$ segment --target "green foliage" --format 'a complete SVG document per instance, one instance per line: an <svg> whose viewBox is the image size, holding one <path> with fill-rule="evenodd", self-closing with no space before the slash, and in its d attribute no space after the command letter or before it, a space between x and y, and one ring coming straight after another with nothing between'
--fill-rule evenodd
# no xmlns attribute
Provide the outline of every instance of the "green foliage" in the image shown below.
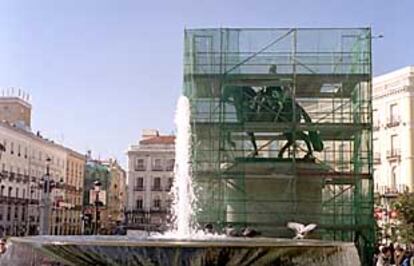
<svg viewBox="0 0 414 266"><path fill-rule="evenodd" d="M414 241L414 193L404 193L398 197L394 203L394 208L398 213L398 219L399 223L397 225L397 229L401 238L401 242L405 243L409 243Z"/></svg>

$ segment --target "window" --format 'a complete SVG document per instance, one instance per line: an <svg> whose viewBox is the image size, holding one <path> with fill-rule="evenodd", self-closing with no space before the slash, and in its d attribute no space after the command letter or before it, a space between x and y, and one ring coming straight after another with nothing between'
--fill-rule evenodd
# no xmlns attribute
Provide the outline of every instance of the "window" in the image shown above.
<svg viewBox="0 0 414 266"><path fill-rule="evenodd" d="M391 174L390 187L393 191L394 190L396 189L397 178L396 167L394 166L391 171Z"/></svg>
<svg viewBox="0 0 414 266"><path fill-rule="evenodd" d="M155 171L162 171L161 159L154 159L153 164L152 170Z"/></svg>
<svg viewBox="0 0 414 266"><path fill-rule="evenodd" d="M170 190L173 185L173 178L168 178L168 184Z"/></svg>
<svg viewBox="0 0 414 266"><path fill-rule="evenodd" d="M174 169L175 161L174 159L170 159L167 161L167 165L166 170L169 171L173 171Z"/></svg>
<svg viewBox="0 0 414 266"><path fill-rule="evenodd" d="M143 190L144 185L144 181L143 177L137 177L135 183L135 190Z"/></svg>
<svg viewBox="0 0 414 266"><path fill-rule="evenodd" d="M398 136L396 133L395 135L391 135L391 139L390 143L391 147L391 156L394 156L399 155L399 141Z"/></svg>
<svg viewBox="0 0 414 266"><path fill-rule="evenodd" d="M0 221L3 221L3 212L4 208L1 204L0 206Z"/></svg>
<svg viewBox="0 0 414 266"><path fill-rule="evenodd" d="M143 209L143 200L141 199L137 199L136 202L136 209L140 210Z"/></svg>
<svg viewBox="0 0 414 266"><path fill-rule="evenodd" d="M159 209L161 206L161 202L160 198L155 198L153 201L153 206L154 208Z"/></svg>
<svg viewBox="0 0 414 266"><path fill-rule="evenodd" d="M18 144L18 152L17 154L20 158L21 154L21 146L22 145Z"/></svg>
<svg viewBox="0 0 414 266"><path fill-rule="evenodd" d="M159 177L155 177L153 181L153 190L159 191L161 188L161 178Z"/></svg>
<svg viewBox="0 0 414 266"><path fill-rule="evenodd" d="M15 193L15 197L18 198L19 196L19 188L16 188Z"/></svg>
<svg viewBox="0 0 414 266"><path fill-rule="evenodd" d="M14 144L15 143L11 142L10 149L10 154L14 154Z"/></svg>
<svg viewBox="0 0 414 266"><path fill-rule="evenodd" d="M7 215L7 221L10 221L11 219L11 206L8 206L7 208L7 212L6 217Z"/></svg>
<svg viewBox="0 0 414 266"><path fill-rule="evenodd" d="M372 117L373 125L373 129L374 131L379 129L380 127L380 122L378 114L378 110L376 108L375 110L374 108Z"/></svg>
<svg viewBox="0 0 414 266"><path fill-rule="evenodd" d="M399 125L400 120L399 113L399 108L397 103L395 103L390 105L390 111L387 125L390 127L396 126Z"/></svg>
<svg viewBox="0 0 414 266"><path fill-rule="evenodd" d="M144 171L145 169L145 164L144 159L138 159L136 160L135 169L137 171Z"/></svg>

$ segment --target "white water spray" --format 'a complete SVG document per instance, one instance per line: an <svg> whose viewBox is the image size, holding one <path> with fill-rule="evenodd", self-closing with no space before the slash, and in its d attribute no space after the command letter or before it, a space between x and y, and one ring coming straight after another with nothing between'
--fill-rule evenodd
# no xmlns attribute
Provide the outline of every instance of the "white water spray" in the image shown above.
<svg viewBox="0 0 414 266"><path fill-rule="evenodd" d="M193 214L192 210L192 206L194 199L191 176L191 169L190 165L191 155L191 135L190 112L190 104L188 98L184 96L181 96L178 101L175 121L177 132L175 147L175 158L176 162L175 167L175 176L173 192L174 192L173 212L175 217L174 235L179 238L190 238L195 231L192 225L192 218Z"/></svg>

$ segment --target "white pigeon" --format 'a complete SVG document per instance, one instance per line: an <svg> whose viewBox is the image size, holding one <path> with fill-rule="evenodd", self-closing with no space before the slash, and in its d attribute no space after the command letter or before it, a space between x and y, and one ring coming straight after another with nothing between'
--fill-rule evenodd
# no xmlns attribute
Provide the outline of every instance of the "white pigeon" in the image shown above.
<svg viewBox="0 0 414 266"><path fill-rule="evenodd" d="M307 234L315 229L318 226L315 224L310 224L306 225L294 222L289 222L286 226L294 231L295 231L296 235L294 238L295 239L304 239Z"/></svg>

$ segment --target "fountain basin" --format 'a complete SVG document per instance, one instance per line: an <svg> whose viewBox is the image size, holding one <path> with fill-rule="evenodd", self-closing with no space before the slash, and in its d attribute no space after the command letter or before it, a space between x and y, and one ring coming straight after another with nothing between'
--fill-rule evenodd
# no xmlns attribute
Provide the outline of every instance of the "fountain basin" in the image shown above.
<svg viewBox="0 0 414 266"><path fill-rule="evenodd" d="M175 265L266 265L360 265L358 254L353 243L333 242L314 240L298 240L263 238L221 238L186 240L155 238L145 238L109 236L36 236L35 237L11 238L8 250L0 259L0 265L41 265L53 261L60 261L68 265Z"/></svg>

